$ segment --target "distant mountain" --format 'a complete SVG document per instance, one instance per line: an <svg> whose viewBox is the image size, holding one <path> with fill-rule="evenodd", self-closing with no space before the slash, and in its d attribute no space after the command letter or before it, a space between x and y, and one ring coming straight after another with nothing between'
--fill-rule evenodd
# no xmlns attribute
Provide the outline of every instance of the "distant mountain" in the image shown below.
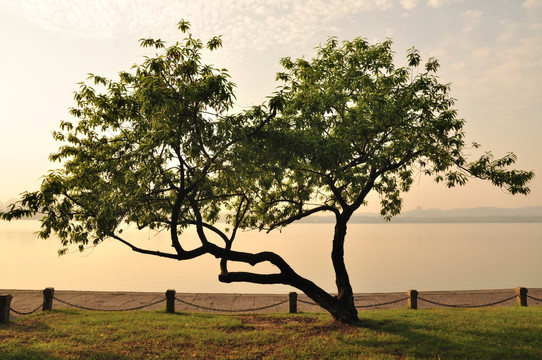
<svg viewBox="0 0 542 360"><path fill-rule="evenodd" d="M509 208L485 207L453 209L449 210L433 209L423 209L419 207L413 210L405 211L400 215L393 218L390 223L497 223L542 223L542 206L530 206L532 207ZM350 223L385 223L384 219L377 213L366 213L353 214ZM312 216L303 219L299 222L306 223L334 223L335 219L331 214L324 216ZM0 211L7 210L8 205L16 200L11 200L5 203L0 202ZM37 215L29 219L38 219L41 217Z"/></svg>
<svg viewBox="0 0 542 360"><path fill-rule="evenodd" d="M4 203L0 201L0 212L3 212L8 210L9 206L10 205L18 201L16 200L18 199L11 199L6 202L4 202ZM37 214L28 218L23 218L20 220L37 220L41 219L42 215Z"/></svg>
<svg viewBox="0 0 542 360"><path fill-rule="evenodd" d="M0 201L0 211L5 211L7 210L9 205L17 201L17 199L12 198L5 202Z"/></svg>
<svg viewBox="0 0 542 360"><path fill-rule="evenodd" d="M430 209L424 209L418 208L413 210L407 211L402 214L403 217L476 217L499 216L509 217L524 216L542 216L542 206L535 206L531 207L509 208L484 207L455 209L450 210Z"/></svg>
<svg viewBox="0 0 542 360"><path fill-rule="evenodd" d="M538 223L542 222L542 206L535 206L531 207L511 208L482 207L446 210L436 209L423 209L419 208L404 212L400 215L392 218L391 223ZM353 223L382 223L386 221L377 213L359 213L353 215L350 222ZM302 222L309 223L330 223L334 222L334 216L314 216L302 220Z"/></svg>

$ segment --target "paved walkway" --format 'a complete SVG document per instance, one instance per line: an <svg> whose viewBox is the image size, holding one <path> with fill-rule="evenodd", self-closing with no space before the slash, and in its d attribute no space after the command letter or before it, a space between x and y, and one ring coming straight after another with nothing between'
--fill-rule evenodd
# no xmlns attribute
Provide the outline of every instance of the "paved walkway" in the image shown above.
<svg viewBox="0 0 542 360"><path fill-rule="evenodd" d="M177 293L175 308L177 312L208 312L225 313L240 312L275 313L288 311L288 294L237 294ZM165 293L135 292L104 292L72 291L56 290L54 295L57 299L53 300L53 308L61 308L74 307L63 302L94 309L105 310L121 310L141 307L145 310L152 310L165 309ZM505 289L501 290L451 291L437 291L419 292L418 299L418 309L440 307L422 300L423 299L440 303L464 306L475 305L482 305L499 302L505 299L509 300L491 306L514 306L517 302L515 289ZM406 292L355 294L355 301L359 311L381 309L402 308L407 306ZM20 312L28 312L41 307L43 299L43 290L0 290L0 294L11 294L13 298L10 307ZM313 303L303 294L298 294L298 311L309 312L319 312L323 311L319 306L305 303ZM528 295L542 300L542 288L528 289ZM542 302L528 297L528 306L542 306ZM365 307L369 305L379 304L393 302L392 304ZM12 312L11 317L20 316ZM155 302L159 302L150 306L145 306ZM260 310L255 310L263 307L268 307Z"/></svg>

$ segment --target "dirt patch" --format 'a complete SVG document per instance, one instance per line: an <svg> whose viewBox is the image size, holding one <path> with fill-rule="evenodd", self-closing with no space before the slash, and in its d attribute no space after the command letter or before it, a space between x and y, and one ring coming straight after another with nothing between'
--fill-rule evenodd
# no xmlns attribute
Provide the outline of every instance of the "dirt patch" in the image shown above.
<svg viewBox="0 0 542 360"><path fill-rule="evenodd" d="M244 325L257 327L270 328L275 328L280 327L286 325L290 326L293 325L305 325L317 323L318 319L311 317L299 316L301 317L278 317L274 316L262 315L251 314L249 315L240 315L235 317L241 320Z"/></svg>

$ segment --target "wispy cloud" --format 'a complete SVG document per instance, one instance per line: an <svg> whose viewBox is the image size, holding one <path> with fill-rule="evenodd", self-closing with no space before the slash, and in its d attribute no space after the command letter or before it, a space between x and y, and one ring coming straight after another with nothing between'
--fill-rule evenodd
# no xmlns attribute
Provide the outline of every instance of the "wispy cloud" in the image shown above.
<svg viewBox="0 0 542 360"><path fill-rule="evenodd" d="M399 0L400 4L404 9L409 10L410 10L416 7L418 3L418 0Z"/></svg>
<svg viewBox="0 0 542 360"><path fill-rule="evenodd" d="M242 34L248 38L262 37L265 42L290 42L302 39L327 23L336 22L361 12L384 11L394 6L392 0L352 0L348 1L332 0L294 0L246 0L230 1L212 0L204 1L182 0L173 1L167 0L148 1L144 0L120 0L116 1L98 0L65 1L47 0L23 0L15 2L0 0L0 4L8 4L45 30L69 36L88 38L113 38L126 34L153 33L158 28L175 23L182 18L191 20L210 33L222 33L226 30L231 31L237 35ZM257 43L262 44L261 38Z"/></svg>
<svg viewBox="0 0 542 360"><path fill-rule="evenodd" d="M462 15L459 16L466 18L471 18L475 19L479 18L484 14L483 11L478 10L474 9L470 9L466 11L460 14Z"/></svg>
<svg viewBox="0 0 542 360"><path fill-rule="evenodd" d="M442 43L438 47L442 49L453 49L453 51L444 51L444 55L439 58L452 65L449 69L443 68L444 76L453 78L457 89L462 89L486 101L485 116L499 118L503 121L518 121L518 114L525 116L526 104L537 104L542 82L542 47L540 47L540 35L528 31L529 24L504 20L500 24L500 30L490 38L484 37L478 38L476 34L461 32L451 35ZM463 102L467 102L467 97L463 95Z"/></svg>
<svg viewBox="0 0 542 360"><path fill-rule="evenodd" d="M433 8L437 8L442 7L442 6L452 2L458 2L463 0L427 0L426 5Z"/></svg>
<svg viewBox="0 0 542 360"><path fill-rule="evenodd" d="M535 9L542 8L542 0L527 0L523 2L522 7L528 9Z"/></svg>
<svg viewBox="0 0 542 360"><path fill-rule="evenodd" d="M340 35L345 23L358 21L360 14L385 12L400 4L401 9L410 10L422 4L432 8L438 8L459 0L353 0L349 1L331 0L248 0L229 1L215 0L200 1L186 0L157 0L153 1L139 0L120 0L116 1L96 0L63 1L53 0L26 0L14 1L0 0L0 4L15 9L45 30L70 37L95 38L115 38L127 35L140 37L149 36L177 39L178 34L174 25L179 19L184 18L192 22L195 33L205 39L216 34L223 34L226 48L221 54L227 63L236 59L245 59L247 54L279 48L291 53L291 49L312 47L328 35L335 34ZM533 24L501 23L500 32L494 35L494 40L508 47L491 54L483 44L473 43L469 33L463 30L464 38L458 40L458 34L451 35L452 49L461 43L463 57L470 53L472 58L450 59L450 63L455 64L468 62L473 69L479 63L480 77L488 80L498 73L494 69L507 70L498 77L503 84L517 81L532 82L520 74L519 63L514 61L514 56L521 56L523 61L530 59L530 67L535 65L534 49L538 48L535 42L517 38L518 26L532 26ZM466 8L459 16L466 19L479 19L485 14L482 10ZM527 0L522 3L524 9L534 9L542 6L542 0ZM388 35L396 35L397 27L387 27L382 30ZM438 47L434 45L432 52L438 52Z"/></svg>
<svg viewBox="0 0 542 360"><path fill-rule="evenodd" d="M428 0L426 4L431 7L436 8L440 7L449 1L447 0Z"/></svg>
<svg viewBox="0 0 542 360"><path fill-rule="evenodd" d="M230 63L234 58L245 59L253 53L277 49L290 52L313 47L331 35L340 35L346 24L354 24L357 16L363 13L374 13L383 12L393 8L395 0L240 0L233 1L217 0L196 1L192 0L86 0L70 1L48 0L22 0L18 1L0 0L0 5L6 4L46 31L60 36L76 38L104 39L156 37L175 42L180 37L175 25L181 18L190 21L195 34L204 40L218 34L223 35L225 49L221 53L223 62Z"/></svg>

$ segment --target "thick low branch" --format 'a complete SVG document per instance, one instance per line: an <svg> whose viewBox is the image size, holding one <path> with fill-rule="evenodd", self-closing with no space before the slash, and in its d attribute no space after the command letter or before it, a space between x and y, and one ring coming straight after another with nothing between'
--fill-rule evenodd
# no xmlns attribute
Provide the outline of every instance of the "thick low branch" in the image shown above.
<svg viewBox="0 0 542 360"><path fill-rule="evenodd" d="M204 232L204 227L201 214L197 202L191 198L190 203L196 217L196 223L197 231L205 251L223 260L243 262L254 266L259 263L268 262L274 265L280 270L280 274L261 274L245 272L221 273L219 277L219 281L228 282L248 281L256 283L267 284L279 283L290 285L302 291L313 300L332 313L335 317L339 318L337 310L337 303L343 300L332 296L312 282L298 275L283 258L272 252L261 252L256 254L234 251L218 247L215 244L208 242ZM336 209L330 210L339 213Z"/></svg>
<svg viewBox="0 0 542 360"><path fill-rule="evenodd" d="M283 284L290 285L283 274L261 274L246 272L228 272L219 275L219 281L224 283L243 282L247 282L259 284Z"/></svg>
<svg viewBox="0 0 542 360"><path fill-rule="evenodd" d="M293 269L277 254L269 251L255 253L251 253L229 250L227 250L209 242L204 246L208 253L209 253L217 258L246 263L252 266L265 262L269 262L277 267L284 273L294 273Z"/></svg>

